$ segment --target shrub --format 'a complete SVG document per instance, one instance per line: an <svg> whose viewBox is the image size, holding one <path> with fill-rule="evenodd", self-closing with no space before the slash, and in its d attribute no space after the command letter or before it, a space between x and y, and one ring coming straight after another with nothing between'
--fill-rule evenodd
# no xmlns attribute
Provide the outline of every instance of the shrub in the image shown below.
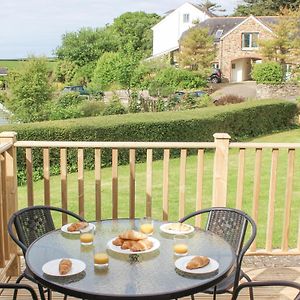
<svg viewBox="0 0 300 300"><path fill-rule="evenodd" d="M109 103L105 108L103 112L103 115L115 115L128 113L127 112L125 108L122 104L118 96L114 95L112 99L111 99Z"/></svg>
<svg viewBox="0 0 300 300"><path fill-rule="evenodd" d="M79 107L79 109L81 112L82 116L87 117L102 115L105 108L105 104L103 101L95 100L84 100Z"/></svg>
<svg viewBox="0 0 300 300"><path fill-rule="evenodd" d="M57 105L63 108L67 108L68 107L77 105L83 101L86 97L83 97L78 94L80 93L74 92L67 92L59 95L56 102Z"/></svg>
<svg viewBox="0 0 300 300"><path fill-rule="evenodd" d="M291 127L298 109L295 103L283 101L265 101L261 100L242 103L233 106L211 107L186 111L139 114L131 114L115 116L95 117L47 122L7 125L1 127L2 131L17 131L19 140L80 141L154 141L199 142L212 141L214 132L226 132L230 134L233 141L241 138L252 137ZM33 152L34 170L42 177L42 170L38 167L43 165L43 152L37 149ZM59 174L59 149L51 149L51 174ZM77 152L73 149L68 149L68 170L74 172L77 168ZM18 149L18 164L19 176L25 172L26 164L24 149ZM94 149L87 150L85 152L85 167L91 170L94 166ZM103 167L111 165L111 151L103 148L101 161ZM119 150L119 164L128 163L128 152L124 150ZM145 158L145 152L137 150L136 160L142 162ZM154 151L154 159L162 157L162 151ZM176 151L173 155L179 154Z"/></svg>
<svg viewBox="0 0 300 300"><path fill-rule="evenodd" d="M268 62L264 62L259 64L255 64L251 73L253 78L257 83L268 84L280 84L283 80L283 71L281 66L279 63L270 61Z"/></svg>
<svg viewBox="0 0 300 300"><path fill-rule="evenodd" d="M218 106L218 105L222 105L233 104L240 103L245 101L245 98L240 96L229 94L227 95L225 95L219 98L218 100L214 101L214 104Z"/></svg>

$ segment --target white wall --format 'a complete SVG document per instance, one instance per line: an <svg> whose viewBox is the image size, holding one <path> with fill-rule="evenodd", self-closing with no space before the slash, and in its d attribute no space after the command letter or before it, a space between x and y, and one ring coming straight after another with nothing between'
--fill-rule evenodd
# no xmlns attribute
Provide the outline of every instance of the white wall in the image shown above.
<svg viewBox="0 0 300 300"><path fill-rule="evenodd" d="M179 46L178 41L183 32L195 25L192 22L198 20L201 22L210 17L190 3L185 3L179 7L174 11L167 16L161 21L152 28L153 32L153 56L157 55L177 49ZM183 14L189 14L189 22L184 24L183 20Z"/></svg>

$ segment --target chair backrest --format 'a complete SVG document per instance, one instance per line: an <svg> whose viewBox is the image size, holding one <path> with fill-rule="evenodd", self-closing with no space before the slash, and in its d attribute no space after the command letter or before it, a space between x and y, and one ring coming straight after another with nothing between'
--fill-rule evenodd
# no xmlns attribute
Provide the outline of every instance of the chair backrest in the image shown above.
<svg viewBox="0 0 300 300"><path fill-rule="evenodd" d="M19 284L13 283L0 283L0 289L8 289L17 290L22 289L26 290L30 293L31 297L32 300L38 300L38 298L33 288L30 286L26 284L22 284L18 283Z"/></svg>
<svg viewBox="0 0 300 300"><path fill-rule="evenodd" d="M25 208L14 213L10 218L8 225L8 231L11 237L21 248L24 254L31 243L46 233L56 229L51 215L51 211L57 211L68 214L81 221L84 221L84 219L78 215L67 210L61 208L48 206L33 206L31 207ZM16 231L17 237L15 235L13 229L13 225Z"/></svg>
<svg viewBox="0 0 300 300"><path fill-rule="evenodd" d="M268 281L256 281L246 282L241 284L235 289L233 293L232 300L236 300L241 290L245 288L256 287L279 286L286 287L290 287L294 288L298 290L298 292L294 299L295 300L300 300L300 284L295 282L283 280L270 280Z"/></svg>
<svg viewBox="0 0 300 300"><path fill-rule="evenodd" d="M213 207L211 208L203 209L192 213L186 216L179 220L179 222L183 222L197 215L204 214L208 214L207 222L205 229L214 233L226 240L232 247L238 257L242 253L244 254L249 247L253 241L256 235L256 227L255 223L252 218L245 213L239 210L230 208L218 207ZM252 232L246 244L244 244L244 240L247 228L250 223Z"/></svg>

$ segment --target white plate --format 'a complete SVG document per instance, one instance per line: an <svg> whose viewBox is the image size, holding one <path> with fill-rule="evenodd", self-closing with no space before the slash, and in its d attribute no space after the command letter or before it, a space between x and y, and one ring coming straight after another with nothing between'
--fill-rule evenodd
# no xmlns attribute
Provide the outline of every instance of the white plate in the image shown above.
<svg viewBox="0 0 300 300"><path fill-rule="evenodd" d="M152 237L148 237L149 240L153 242L153 247L147 250L135 252L131 251L128 249L120 249L122 248L111 243L117 238L115 238L111 240L107 243L107 248L113 251L118 253L129 254L137 254L148 253L154 251L160 247L160 241Z"/></svg>
<svg viewBox="0 0 300 300"><path fill-rule="evenodd" d="M172 224L179 224L177 223L165 223L167 224L163 224L160 226L160 230L166 233L171 234L177 235L180 234L188 234L193 232L194 231L194 227L188 224L182 223L183 228L186 228L186 230L185 230L172 229Z"/></svg>
<svg viewBox="0 0 300 300"><path fill-rule="evenodd" d="M195 269L187 269L186 266L189 261L195 257L196 256L184 256L186 257L182 257L176 260L175 263L176 268L184 272L194 274L208 274L217 271L219 267L219 263L215 260L211 258L208 259L210 260L209 264L204 267Z"/></svg>
<svg viewBox="0 0 300 300"><path fill-rule="evenodd" d="M80 234L80 231L75 231L71 232L66 229L72 224L74 223L68 223L70 224L66 224L61 227L61 231L65 233L72 234ZM90 223L89 224L89 228L94 228L95 231L96 227L94 224Z"/></svg>
<svg viewBox="0 0 300 300"><path fill-rule="evenodd" d="M74 275L79 273L83 271L86 267L85 263L80 260L70 258L70 259L72 262L72 266L70 272L66 273L68 274L61 275L59 272L59 264L62 258L58 259L52 260L43 265L42 270L45 274L52 276L58 276L62 277Z"/></svg>

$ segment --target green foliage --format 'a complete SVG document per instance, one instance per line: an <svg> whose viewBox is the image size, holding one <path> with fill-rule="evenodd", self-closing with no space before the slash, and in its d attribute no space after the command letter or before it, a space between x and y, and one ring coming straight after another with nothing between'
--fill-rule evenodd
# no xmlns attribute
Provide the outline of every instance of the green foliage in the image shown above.
<svg viewBox="0 0 300 300"><path fill-rule="evenodd" d="M160 96L157 100L156 107L156 111L159 112L166 111L166 104L165 100L161 97Z"/></svg>
<svg viewBox="0 0 300 300"><path fill-rule="evenodd" d="M70 106L75 106L82 102L85 98L85 97L80 96L79 93L73 92L68 92L64 93L61 93L56 102L56 105L62 107L62 108L66 108Z"/></svg>
<svg viewBox="0 0 300 300"><path fill-rule="evenodd" d="M93 62L88 63L83 66L77 68L76 72L73 77L72 84L76 85L80 85L87 86L87 85L91 80L91 78L96 66L96 62L92 61Z"/></svg>
<svg viewBox="0 0 300 300"><path fill-rule="evenodd" d="M214 39L212 35L210 35L207 28L202 28L195 26L187 31L180 40L180 47L179 60L180 66L184 68L188 67L192 70L201 70L210 69L211 63L215 59L216 55L216 49L214 45Z"/></svg>
<svg viewBox="0 0 300 300"><path fill-rule="evenodd" d="M244 3L237 6L234 12L235 17L236 16L247 16L251 15L258 16L271 16L278 15L283 7L292 10L296 10L299 8L300 4L300 0L243 0Z"/></svg>
<svg viewBox="0 0 300 300"><path fill-rule="evenodd" d="M112 99L111 99L109 103L105 108L103 112L103 115L112 115L125 114L127 113L126 109L122 104L118 96L114 95Z"/></svg>
<svg viewBox="0 0 300 300"><path fill-rule="evenodd" d="M134 113L141 112L141 104L139 99L139 95L137 91L135 90L133 90L130 94L128 109L129 114L130 113Z"/></svg>
<svg viewBox="0 0 300 300"><path fill-rule="evenodd" d="M76 73L78 67L72 62L64 60L59 60L56 66L54 73L55 80L62 83L71 83L73 78Z"/></svg>
<svg viewBox="0 0 300 300"><path fill-rule="evenodd" d="M255 64L253 68L251 73L253 78L257 83L270 84L280 84L283 80L283 72L282 68L279 63L275 62L264 62L259 64Z"/></svg>
<svg viewBox="0 0 300 300"><path fill-rule="evenodd" d="M148 14L144 12L127 12L116 18L111 26L114 35L118 41L118 49L121 50L129 44L133 46L133 50L138 54L139 53L144 57L150 56L152 48L152 32L151 27L160 21L160 17L156 14Z"/></svg>
<svg viewBox="0 0 300 300"><path fill-rule="evenodd" d="M209 95L205 95L198 97L194 96L191 94L185 94L181 99L181 100L178 105L180 110L193 109L206 107L210 105L212 101L210 96Z"/></svg>
<svg viewBox="0 0 300 300"><path fill-rule="evenodd" d="M80 141L172 141L180 142L187 141L191 142L212 141L212 137L215 132L228 132L234 141L241 138L258 136L291 127L297 112L297 105L291 102L271 100L267 101L260 100L241 103L240 104L218 107L213 107L184 111L138 114L131 114L112 116L96 117L26 124L19 124L2 126L2 131L17 131L19 140ZM59 174L59 152L56 148L51 153L51 173ZM77 165L77 151L70 149L68 153L68 171L76 171ZM94 169L94 150L85 150L85 168ZM33 154L34 163L33 164L35 171L39 172L38 168L42 165L43 157L41 151L36 150ZM19 172L25 172L26 164L24 152L18 150L18 164ZM102 166L109 166L111 162L111 151L104 149L102 155ZM128 152L119 151L119 162L123 164L128 163ZM143 153L137 152L137 161L143 161L145 158ZM155 153L155 159L161 158L161 152ZM41 171L40 176L43 176Z"/></svg>
<svg viewBox="0 0 300 300"><path fill-rule="evenodd" d="M82 116L87 117L102 115L105 108L105 104L103 101L95 100L84 100L81 104L79 108L80 113L81 111Z"/></svg>
<svg viewBox="0 0 300 300"><path fill-rule="evenodd" d="M62 45L56 49L56 54L60 60L66 60L73 63L78 66L83 66L94 61L97 61L98 59L103 53L117 50L117 41L115 35L113 35L109 27L99 28L95 29L89 28L82 28L77 32L70 32L63 35L62 41Z"/></svg>
<svg viewBox="0 0 300 300"><path fill-rule="evenodd" d="M18 73L10 74L10 84L12 95L5 103L5 105L13 114L15 119L24 122L29 122L47 120L47 111L44 110L51 100L52 94L52 86L49 77L49 72L46 59L33 57L25 62L22 70Z"/></svg>

